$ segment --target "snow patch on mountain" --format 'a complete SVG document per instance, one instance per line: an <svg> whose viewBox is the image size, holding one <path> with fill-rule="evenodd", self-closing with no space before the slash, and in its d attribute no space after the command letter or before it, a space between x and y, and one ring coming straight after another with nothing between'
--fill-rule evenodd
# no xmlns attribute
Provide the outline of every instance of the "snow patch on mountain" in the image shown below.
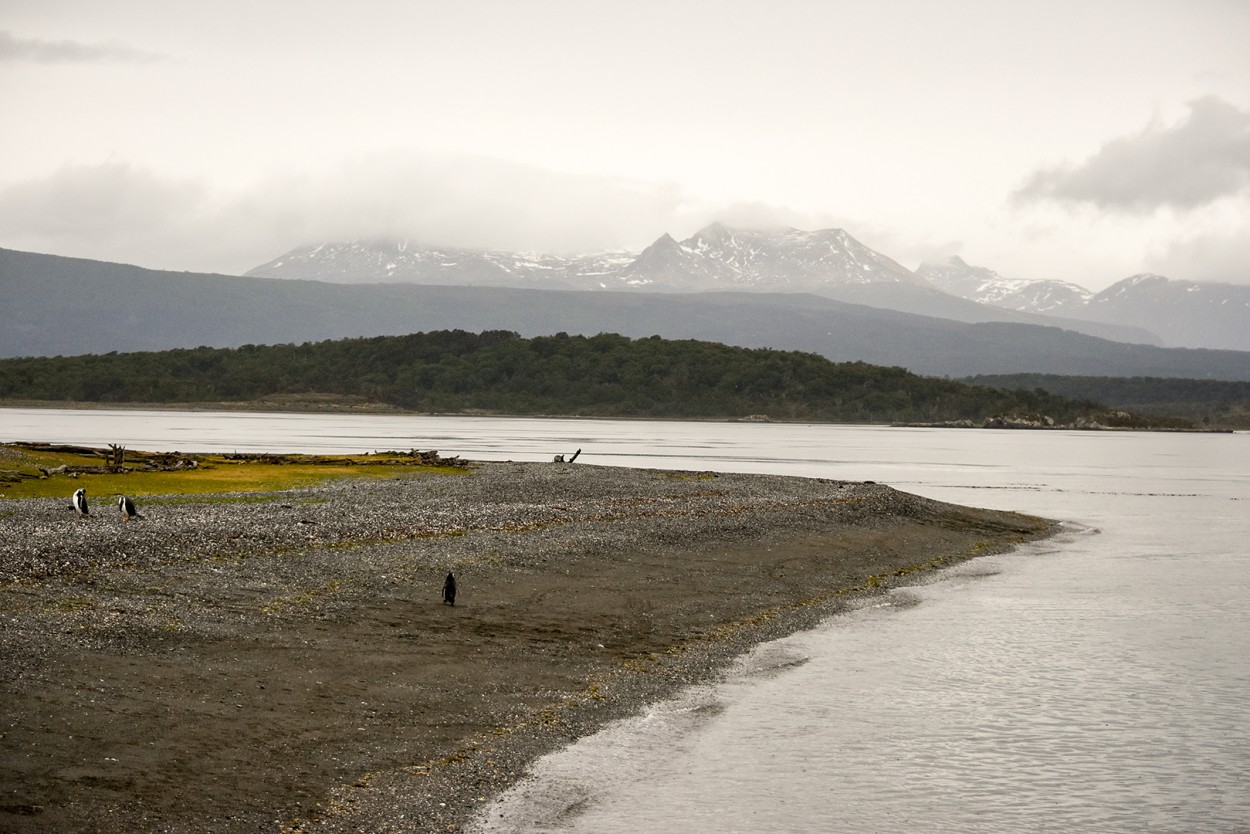
<svg viewBox="0 0 1250 834"><path fill-rule="evenodd" d="M616 274L635 257L629 253L603 253L587 256L567 257L542 253L418 246L409 241L383 241L339 242L300 247L248 272L247 276L285 278L342 283L403 283L513 286L559 288L582 288L588 277Z"/></svg>
<svg viewBox="0 0 1250 834"><path fill-rule="evenodd" d="M1066 314L1083 306L1093 297L1093 293L1075 284L1057 280L1035 280L1009 279L988 268L970 265L957 255L941 261L927 261L918 266L917 273L942 290L969 300L1014 310L1037 313Z"/></svg>
<svg viewBox="0 0 1250 834"><path fill-rule="evenodd" d="M280 277L348 283L395 282L469 284L580 289L637 289L685 292L705 290L818 291L823 287L883 283L899 283L928 288L928 282L889 258L864 245L839 228L810 232L789 228L766 230L733 229L715 222L681 242L666 233L640 253L615 252L578 256L417 246L408 241L353 241L300 247L246 273L254 277Z"/></svg>

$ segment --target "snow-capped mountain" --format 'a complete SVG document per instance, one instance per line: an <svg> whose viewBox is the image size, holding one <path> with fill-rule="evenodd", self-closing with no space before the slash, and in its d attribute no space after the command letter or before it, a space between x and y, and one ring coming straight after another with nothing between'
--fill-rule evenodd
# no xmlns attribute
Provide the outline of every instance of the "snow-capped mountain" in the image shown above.
<svg viewBox="0 0 1250 834"><path fill-rule="evenodd" d="M608 253L574 257L471 249L419 247L405 242L366 242L330 243L296 249L247 273L248 277L280 277L346 283L404 282L425 284L488 285L576 289L636 289L683 292L709 290L818 291L821 287L872 284L883 282L928 287L928 282L889 258L865 246L841 229L806 232L790 228L764 231L732 229L715 222L680 243L666 233L640 253Z"/></svg>
<svg viewBox="0 0 1250 834"><path fill-rule="evenodd" d="M1035 280L1009 279L988 268L969 265L956 255L941 261L925 261L915 271L943 291L980 303L994 305L1008 309L1038 313L1065 315L1084 306L1094 294L1078 285L1056 280Z"/></svg>
<svg viewBox="0 0 1250 834"><path fill-rule="evenodd" d="M250 277L270 277L342 283L403 283L506 286L585 289L596 277L617 274L636 257L629 253L606 253L572 258L546 254L447 247L421 247L405 241L353 241L300 247L246 273Z"/></svg>
<svg viewBox="0 0 1250 834"><path fill-rule="evenodd" d="M928 287L928 282L888 257L865 246L842 229L830 229L808 232L790 228L767 230L732 229L715 222L679 243L666 233L623 270L623 279L632 286L684 290L719 290L816 291L831 286L897 283Z"/></svg>
<svg viewBox="0 0 1250 834"><path fill-rule="evenodd" d="M1250 288L1223 284L1197 284L1154 276L1134 276L1095 296L1081 287L1058 280L1030 281L1008 279L987 268L970 265L957 257L923 264L914 272L866 246L840 228L807 232L791 228L746 230L713 223L680 242L666 233L640 253L616 252L575 256L445 247L426 247L404 242L365 242L329 243L296 249L247 273L249 277L289 278L338 283L403 283L597 291L696 292L719 291L790 293L813 293L850 303L965 322L1009 321L1064 328L1119 341L1187 347L1250 349Z"/></svg>
<svg viewBox="0 0 1250 834"><path fill-rule="evenodd" d="M1070 283L1054 280L1028 281L1008 279L987 268L969 265L957 256L945 260L925 262L916 271L940 289L963 298L1008 309L1061 316L1068 320L1138 328L1156 335L1162 344L1174 347L1226 349L1250 351L1250 287L1220 283L1199 283L1146 274L1129 277L1096 294Z"/></svg>
<svg viewBox="0 0 1250 834"><path fill-rule="evenodd" d="M790 293L807 292L854 304L965 322L1009 321L1062 327L1113 340L1152 343L1158 338L1138 328L1048 316L979 303L943 290L838 228L807 232L791 228L746 230L713 223L681 242L666 233L640 253L616 252L571 257L555 255L443 247L424 247L405 242L365 242L330 243L296 249L247 273L249 277L286 278L339 283L410 283L430 285L465 285L594 291L696 292L719 291Z"/></svg>
<svg viewBox="0 0 1250 834"><path fill-rule="evenodd" d="M1084 308L1073 314L1087 320L1113 324L1131 322L1159 334L1167 346L1196 347L1250 351L1250 286L1221 283L1202 283L1173 279L1151 274L1139 274L1119 281L1091 298Z"/></svg>

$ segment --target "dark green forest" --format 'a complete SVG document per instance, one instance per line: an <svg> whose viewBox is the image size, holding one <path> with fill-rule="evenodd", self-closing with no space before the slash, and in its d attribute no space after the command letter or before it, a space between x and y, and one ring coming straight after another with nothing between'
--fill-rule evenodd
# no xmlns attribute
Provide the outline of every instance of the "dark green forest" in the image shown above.
<svg viewBox="0 0 1250 834"><path fill-rule="evenodd" d="M1102 408L1094 401L1069 399L1040 390L1008 390L919 376L898 368L857 363L835 363L812 353L732 347L710 342L651 338L632 339L610 333L588 337L563 334L526 339L507 331L466 332L457 330L406 335L226 349L202 348L155 352L0 360L0 400L191 404L254 402L267 397L303 394L336 395L427 413L480 413L671 418L730 418L762 415L775 420L884 423L977 419L994 415L1046 415L1063 424Z"/></svg>
<svg viewBox="0 0 1250 834"><path fill-rule="evenodd" d="M1145 415L1168 416L1186 419L1203 426L1217 428L1250 429L1250 382L1151 377L1066 376L1043 374L1013 374L969 377L964 382L1007 389L1042 389L1064 397L1099 401L1111 407Z"/></svg>

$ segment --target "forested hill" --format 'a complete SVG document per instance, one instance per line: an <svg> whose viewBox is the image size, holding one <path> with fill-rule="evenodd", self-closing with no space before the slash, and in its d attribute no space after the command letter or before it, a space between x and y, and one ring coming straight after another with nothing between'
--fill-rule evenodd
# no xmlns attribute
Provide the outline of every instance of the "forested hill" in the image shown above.
<svg viewBox="0 0 1250 834"><path fill-rule="evenodd" d="M469 411L521 414L686 418L729 418L763 415L773 419L836 422L944 421L1010 414L1042 414L1064 423L1098 410L1098 405L1036 391L1007 391L914 375L900 368L833 362L811 353L733 347L694 340L631 339L610 333L587 337L563 334L527 339L506 331L440 331L410 335L230 349L197 348L159 352L0 360L0 399L126 403L239 403L300 394L335 395L421 412L457 413Z"/></svg>

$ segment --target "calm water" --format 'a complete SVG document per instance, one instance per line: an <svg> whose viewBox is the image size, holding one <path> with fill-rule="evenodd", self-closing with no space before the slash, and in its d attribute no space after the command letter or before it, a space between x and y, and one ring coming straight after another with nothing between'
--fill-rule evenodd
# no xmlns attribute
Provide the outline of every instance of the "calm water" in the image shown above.
<svg viewBox="0 0 1250 834"><path fill-rule="evenodd" d="M1042 514L1070 522L1066 534L1012 554L969 562L928 585L898 591L887 601L754 651L724 685L692 691L543 760L530 779L482 815L481 830L494 832L757 831L885 832L1250 832L1250 435L952 431L792 425L194 413L0 410L0 440L33 439L150 449L338 452L417 448L481 459L544 460L582 447L584 463L780 473L880 481L938 499Z"/></svg>

